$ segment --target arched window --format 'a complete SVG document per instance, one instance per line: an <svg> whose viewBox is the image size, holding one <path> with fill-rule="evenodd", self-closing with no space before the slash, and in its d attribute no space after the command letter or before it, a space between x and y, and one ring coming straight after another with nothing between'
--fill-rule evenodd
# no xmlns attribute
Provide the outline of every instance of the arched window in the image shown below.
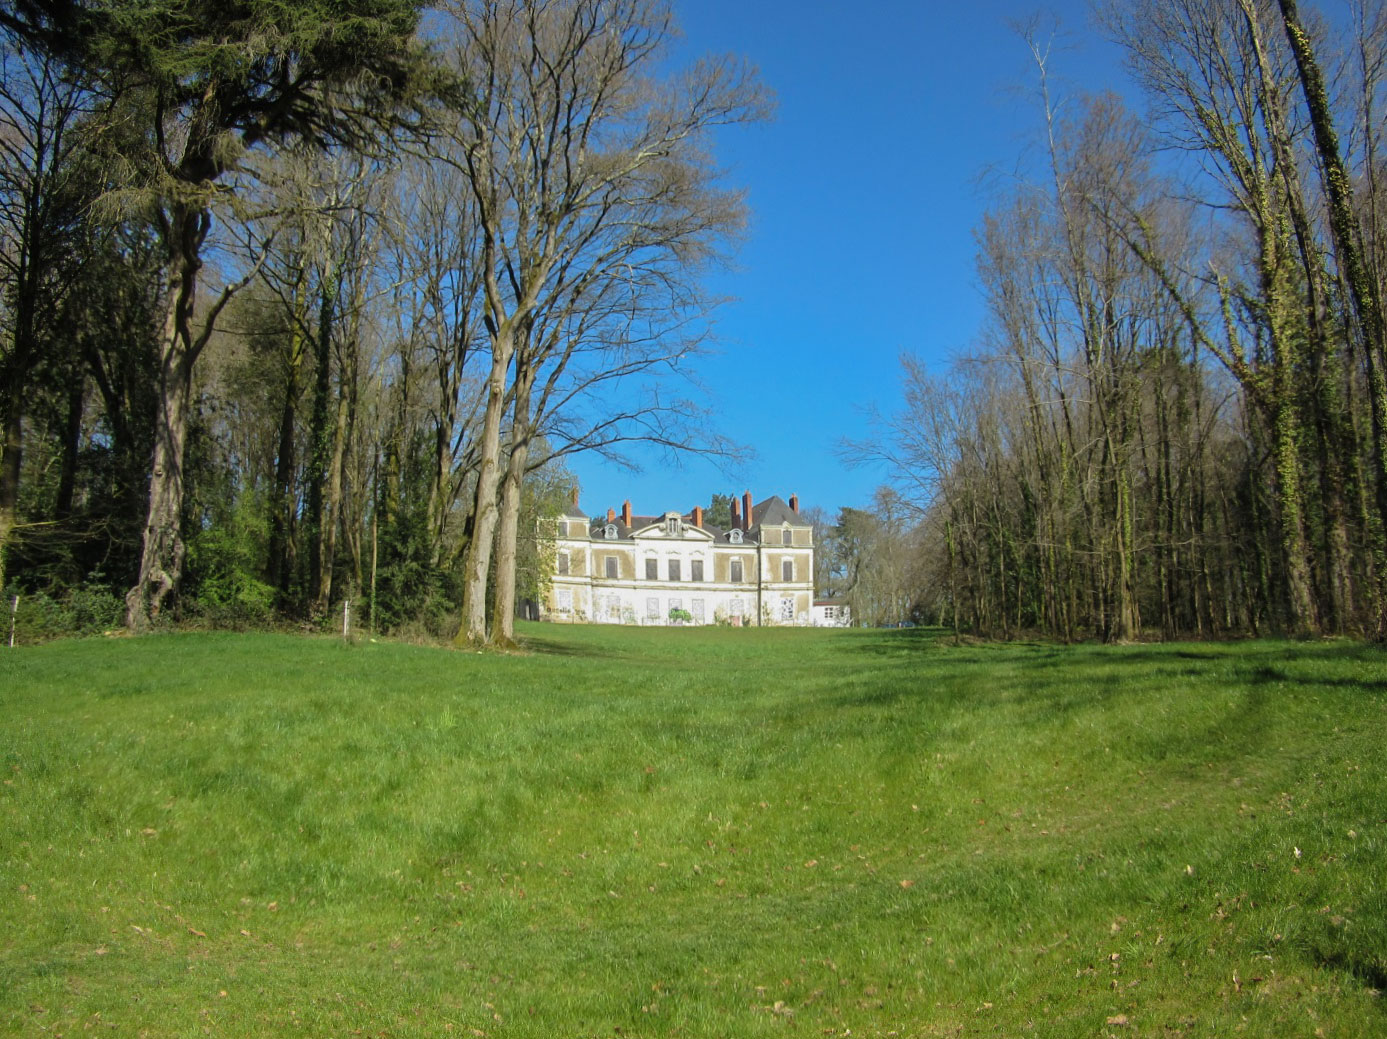
<svg viewBox="0 0 1387 1039"><path fill-rule="evenodd" d="M613 524L607 524L604 529L604 538L607 540L617 540L617 527Z"/></svg>
<svg viewBox="0 0 1387 1039"><path fill-rule="evenodd" d="M742 531L738 529L733 529L729 534L729 542L733 544L741 544L743 540Z"/></svg>

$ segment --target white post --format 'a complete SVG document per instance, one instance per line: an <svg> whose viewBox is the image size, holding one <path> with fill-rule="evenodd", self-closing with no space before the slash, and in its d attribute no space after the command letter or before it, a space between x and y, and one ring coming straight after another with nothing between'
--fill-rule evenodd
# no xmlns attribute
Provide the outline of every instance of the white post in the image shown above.
<svg viewBox="0 0 1387 1039"><path fill-rule="evenodd" d="M9 648L14 648L15 642L16 619L19 602L19 596L15 595L12 602L11 619L11 626L9 640Z"/></svg>
<svg viewBox="0 0 1387 1039"><path fill-rule="evenodd" d="M343 607L343 636L344 640L349 639L350 625L350 600L344 600Z"/></svg>

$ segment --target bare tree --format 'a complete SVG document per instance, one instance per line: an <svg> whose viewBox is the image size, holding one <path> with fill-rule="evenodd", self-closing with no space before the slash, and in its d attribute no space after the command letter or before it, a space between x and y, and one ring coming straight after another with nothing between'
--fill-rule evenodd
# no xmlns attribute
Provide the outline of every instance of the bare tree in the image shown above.
<svg viewBox="0 0 1387 1039"><path fill-rule="evenodd" d="M485 346L479 238L475 226L475 199L463 173L458 141L444 132L431 137L422 153L405 160L388 211L388 256L394 280L396 335L400 349L416 353L433 377L426 405L432 451L427 506L431 556L434 566L443 567L453 555L463 535L454 513L474 460L471 441L483 401L474 367Z"/></svg>
<svg viewBox="0 0 1387 1039"><path fill-rule="evenodd" d="M1295 0L1278 0L1282 24L1294 60L1297 76L1308 113L1328 206L1329 226L1361 341L1361 353L1367 374L1379 521L1387 530L1387 370L1387 328L1379 286L1365 265L1362 232L1354 203L1352 181L1340 146L1326 86L1310 35L1302 24ZM1380 613L1375 622L1379 636L1387 634L1387 614ZM1360 41L1360 53L1366 53L1367 39ZM1252 18L1249 0L1241 0ZM1369 141L1374 129L1369 127Z"/></svg>
<svg viewBox="0 0 1387 1039"><path fill-rule="evenodd" d="M555 360L568 355L564 338L588 301L609 309L612 283L649 277L652 290L677 297L716 244L740 222L739 198L719 189L706 149L708 132L718 125L752 118L764 111L765 99L745 68L727 61L701 62L665 83L653 78L674 26L668 8L640 0L502 0L484 3L459 2L453 9L457 32L456 58L474 91L460 106L451 132L462 145L461 163L475 196L490 354L480 435L472 535L465 554L462 642L485 641L487 581L503 499L507 503L502 573L513 570L513 520L533 429L535 389ZM510 460L503 459L503 424L511 411ZM503 479L512 487L508 497L500 492ZM508 638L508 617L498 637Z"/></svg>
<svg viewBox="0 0 1387 1039"><path fill-rule="evenodd" d="M1324 622L1314 589L1300 441L1312 395L1301 381L1311 368L1311 350L1323 317L1317 255L1296 165L1304 130L1294 122L1287 73L1290 60L1285 48L1276 46L1274 15L1265 0L1178 0L1160 5L1133 1L1117 11L1110 24L1131 53L1142 82L1163 107L1163 124L1169 138L1199 157L1221 196L1210 201L1235 213L1250 239L1245 255L1214 262L1214 277L1222 302L1221 329L1194 321L1200 342L1234 374L1269 425L1289 629L1298 633L1316 633ZM1143 243L1130 238L1139 253L1172 289L1175 280L1149 236Z"/></svg>

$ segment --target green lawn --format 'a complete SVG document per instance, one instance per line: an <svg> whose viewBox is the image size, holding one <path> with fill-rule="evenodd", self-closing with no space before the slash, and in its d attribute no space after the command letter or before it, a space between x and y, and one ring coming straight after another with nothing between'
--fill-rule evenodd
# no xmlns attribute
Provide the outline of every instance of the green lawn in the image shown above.
<svg viewBox="0 0 1387 1039"><path fill-rule="evenodd" d="M1359 644L955 647L929 632L525 627L522 656L263 635L187 635L64 642L0 653L0 1029L10 1034L492 1036L1387 1035L1387 752L1387 657Z"/></svg>

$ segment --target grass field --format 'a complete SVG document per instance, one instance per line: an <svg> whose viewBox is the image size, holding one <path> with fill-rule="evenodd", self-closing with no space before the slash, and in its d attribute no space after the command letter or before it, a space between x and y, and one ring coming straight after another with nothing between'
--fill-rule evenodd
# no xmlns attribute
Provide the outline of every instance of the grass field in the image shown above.
<svg viewBox="0 0 1387 1039"><path fill-rule="evenodd" d="M24 1035L719 1036L1153 1035L1387 1036L1387 706L1387 657L1359 644L956 647L928 632L523 627L528 652L510 657L266 635L187 635L58 643L0 653L0 1031Z"/></svg>

